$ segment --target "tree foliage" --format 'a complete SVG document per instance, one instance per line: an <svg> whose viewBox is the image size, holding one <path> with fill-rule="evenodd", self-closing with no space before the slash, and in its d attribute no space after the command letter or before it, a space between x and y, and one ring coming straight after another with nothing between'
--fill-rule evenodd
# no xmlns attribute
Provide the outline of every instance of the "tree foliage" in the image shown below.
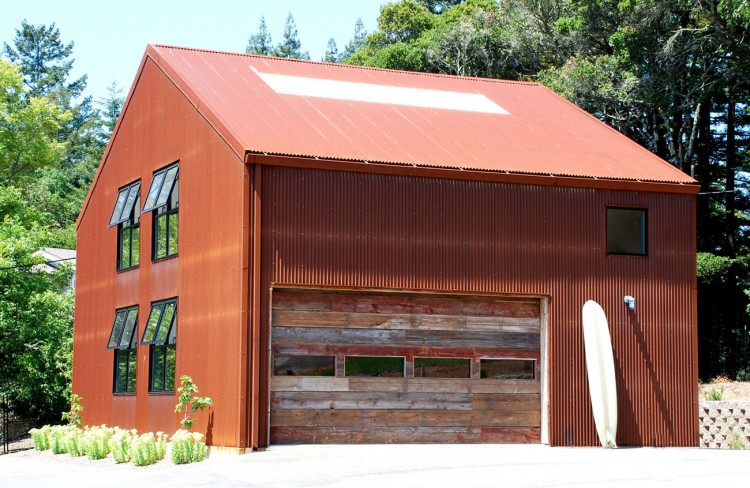
<svg viewBox="0 0 750 488"><path fill-rule="evenodd" d="M286 21L282 37L282 39L273 50L272 54L277 57L299 59L310 59L309 53L301 51L301 42L298 35L297 27L291 12L289 12Z"/></svg>
<svg viewBox="0 0 750 488"><path fill-rule="evenodd" d="M250 36L245 51L247 54L265 55L267 56L272 54L272 40L271 35L268 31L264 15L262 16L259 24L259 28L258 32Z"/></svg>
<svg viewBox="0 0 750 488"><path fill-rule="evenodd" d="M32 256L40 247L75 248L75 221L123 102L115 86L101 108L88 97L82 97L86 76L70 81L73 43L64 44L56 26L33 26L24 21L11 45L4 43L4 53L10 61L0 59L0 205L0 393L5 395L12 410L21 417L48 422L59 421L61 412L67 409L70 385L72 349L73 291L63 292L73 270L63 263L55 273L46 273L34 267L42 259Z"/></svg>

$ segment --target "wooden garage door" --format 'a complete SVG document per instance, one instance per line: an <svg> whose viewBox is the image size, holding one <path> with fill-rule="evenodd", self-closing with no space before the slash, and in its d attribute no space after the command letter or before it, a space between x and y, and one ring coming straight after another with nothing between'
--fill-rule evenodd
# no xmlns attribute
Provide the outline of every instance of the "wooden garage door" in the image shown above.
<svg viewBox="0 0 750 488"><path fill-rule="evenodd" d="M274 290L272 308L271 443L540 442L540 302L536 299L381 293L359 293L300 290Z"/></svg>

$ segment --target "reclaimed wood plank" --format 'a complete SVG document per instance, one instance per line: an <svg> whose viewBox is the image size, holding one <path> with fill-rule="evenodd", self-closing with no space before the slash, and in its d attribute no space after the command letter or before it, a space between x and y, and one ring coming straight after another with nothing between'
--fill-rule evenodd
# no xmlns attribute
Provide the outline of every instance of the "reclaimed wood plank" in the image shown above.
<svg viewBox="0 0 750 488"><path fill-rule="evenodd" d="M309 377L287 376L271 376L270 391L349 391L349 378L327 377Z"/></svg>
<svg viewBox="0 0 750 488"><path fill-rule="evenodd" d="M423 346L396 346L384 344L354 344L350 345L317 343L272 343L272 353L288 355L300 354L317 355L330 355L389 356L404 356L460 358L503 358L507 359L514 358L539 360L539 350L531 349L507 349L487 347L445 347Z"/></svg>
<svg viewBox="0 0 750 488"><path fill-rule="evenodd" d="M278 409L359 409L365 409L432 410L436 409L453 410L470 410L472 406L472 396L468 394L407 393L349 392L298 392L276 391L271 393L271 409Z"/></svg>
<svg viewBox="0 0 750 488"><path fill-rule="evenodd" d="M351 329L342 328L288 327L272 327L272 341L276 344L316 344L359 345L376 344L393 346L458 348L479 348L491 343L495 348L539 350L540 341L539 334L531 333L491 332L487 331L411 330Z"/></svg>
<svg viewBox="0 0 750 488"><path fill-rule="evenodd" d="M429 294L380 293L376 292L347 292L333 290L324 292L318 291L274 291L272 310L337 311L342 312L375 313L436 314L457 315L523 317L540 317L540 302L537 298L468 296Z"/></svg>
<svg viewBox="0 0 750 488"><path fill-rule="evenodd" d="M541 386L539 380L525 380L459 379L411 378L349 378L349 391L416 392L471 393L492 393L499 394L503 393L510 394L520 393L527 394L540 394Z"/></svg>
<svg viewBox="0 0 750 488"><path fill-rule="evenodd" d="M417 330L477 330L515 332L540 332L540 318L506 317L493 317L450 315L366 313L274 310L272 314L272 323L274 327L322 327L367 328Z"/></svg>
<svg viewBox="0 0 750 488"><path fill-rule="evenodd" d="M505 412L501 411L463 411L423 410L395 410L391 409L379 410L362 409L356 410L329 410L289 409L273 411L271 415L271 426L304 427L405 427L468 427L517 426L540 427L540 411Z"/></svg>
<svg viewBox="0 0 750 488"><path fill-rule="evenodd" d="M541 398L539 394L473 394L472 399L472 409L485 410L524 411L540 410L541 406Z"/></svg>
<svg viewBox="0 0 750 488"><path fill-rule="evenodd" d="M528 427L442 427L438 428L426 427L417 428L403 427L362 429L358 427L332 429L327 427L271 427L270 438L272 444L305 443L345 443L349 444L364 443L526 443L539 442L540 436L540 428Z"/></svg>

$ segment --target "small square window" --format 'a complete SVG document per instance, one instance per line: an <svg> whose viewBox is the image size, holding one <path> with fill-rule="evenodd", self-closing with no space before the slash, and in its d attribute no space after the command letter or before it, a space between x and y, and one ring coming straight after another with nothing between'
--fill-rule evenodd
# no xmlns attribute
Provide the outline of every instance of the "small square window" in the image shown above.
<svg viewBox="0 0 750 488"><path fill-rule="evenodd" d="M487 379L498 379L502 380L515 379L530 380L535 379L535 360L531 359L480 359L480 378Z"/></svg>
<svg viewBox="0 0 750 488"><path fill-rule="evenodd" d="M471 360L467 358L424 358L416 357L414 360L414 378L471 378Z"/></svg>
<svg viewBox="0 0 750 488"><path fill-rule="evenodd" d="M335 376L335 356L315 356L293 355L275 355L273 359L273 374L279 376Z"/></svg>
<svg viewBox="0 0 750 488"><path fill-rule="evenodd" d="M606 215L607 249L607 254L635 255L639 255L643 256L647 255L647 211L644 209L622 208L608 207Z"/></svg>
<svg viewBox="0 0 750 488"><path fill-rule="evenodd" d="M405 374L405 357L392 357L388 356L384 357L362 356L347 356L345 359L345 376L350 377L398 377L403 378Z"/></svg>

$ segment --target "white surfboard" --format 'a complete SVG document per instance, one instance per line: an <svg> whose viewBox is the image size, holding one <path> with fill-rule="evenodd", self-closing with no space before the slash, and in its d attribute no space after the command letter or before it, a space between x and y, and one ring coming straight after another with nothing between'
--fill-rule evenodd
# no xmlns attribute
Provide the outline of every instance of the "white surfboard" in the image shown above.
<svg viewBox="0 0 750 488"><path fill-rule="evenodd" d="M606 316L600 305L592 299L584 304L582 312L585 353L591 402L597 433L603 447L616 447L617 415L617 406L616 387L613 355L610 335Z"/></svg>

